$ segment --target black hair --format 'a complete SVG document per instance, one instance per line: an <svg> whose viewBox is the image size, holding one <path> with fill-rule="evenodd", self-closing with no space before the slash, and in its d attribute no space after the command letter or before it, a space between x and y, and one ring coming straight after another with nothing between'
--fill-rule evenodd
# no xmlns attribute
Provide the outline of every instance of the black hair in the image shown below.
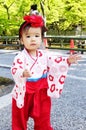
<svg viewBox="0 0 86 130"><path fill-rule="evenodd" d="M19 32L19 39L21 39L23 30L27 30L25 29L32 27L30 23L27 23L26 21L24 22L20 25ZM45 27L43 27L45 26L41 27L41 31L42 37L44 37Z"/></svg>
<svg viewBox="0 0 86 130"><path fill-rule="evenodd" d="M31 6L32 11L33 10L37 10L37 4L35 4Z"/></svg>

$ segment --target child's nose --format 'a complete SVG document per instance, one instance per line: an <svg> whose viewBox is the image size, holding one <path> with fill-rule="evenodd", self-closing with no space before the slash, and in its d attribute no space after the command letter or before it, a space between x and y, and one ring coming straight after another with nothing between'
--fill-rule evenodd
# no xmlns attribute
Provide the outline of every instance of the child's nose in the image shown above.
<svg viewBox="0 0 86 130"><path fill-rule="evenodd" d="M31 40L35 40L35 36L33 36L32 35Z"/></svg>

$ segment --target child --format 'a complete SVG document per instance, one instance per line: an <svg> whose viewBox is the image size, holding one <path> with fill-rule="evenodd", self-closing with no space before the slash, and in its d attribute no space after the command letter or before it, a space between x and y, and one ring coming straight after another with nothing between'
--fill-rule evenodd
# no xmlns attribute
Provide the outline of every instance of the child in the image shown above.
<svg viewBox="0 0 86 130"><path fill-rule="evenodd" d="M19 37L21 42L24 46L24 50L23 50L15 57L11 70L15 82L15 86L12 92L12 130L27 130L27 122L30 116L34 121L34 130L53 130L53 129L50 123L51 99L50 97L56 97L58 98L62 92L64 82L68 69L68 68L71 63L75 63L81 58L77 55L72 55L68 57L70 58L53 56L44 51L39 49L42 42L43 36L45 31L47 31L46 27L44 26L44 22L41 16L37 15L28 15L24 17L25 22L22 24L19 30Z"/></svg>

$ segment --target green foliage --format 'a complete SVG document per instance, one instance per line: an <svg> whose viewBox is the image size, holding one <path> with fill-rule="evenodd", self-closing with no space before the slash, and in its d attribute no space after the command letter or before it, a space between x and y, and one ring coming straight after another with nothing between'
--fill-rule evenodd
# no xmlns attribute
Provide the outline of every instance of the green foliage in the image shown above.
<svg viewBox="0 0 86 130"><path fill-rule="evenodd" d="M2 84L7 85L14 83L13 80L12 80L8 78L0 77L0 85L4 85Z"/></svg>
<svg viewBox="0 0 86 130"><path fill-rule="evenodd" d="M85 28L86 20L86 0L0 0L0 35L16 35L18 34L18 30L20 25L23 21L23 17L24 15L29 13L31 5L33 4L37 4L39 12L42 14L43 12L46 19L46 23L50 31L51 28L51 31L54 30L58 32L58 34L62 32L60 31L73 30L77 25L81 24L83 28L84 26ZM42 3L42 8L41 6Z"/></svg>

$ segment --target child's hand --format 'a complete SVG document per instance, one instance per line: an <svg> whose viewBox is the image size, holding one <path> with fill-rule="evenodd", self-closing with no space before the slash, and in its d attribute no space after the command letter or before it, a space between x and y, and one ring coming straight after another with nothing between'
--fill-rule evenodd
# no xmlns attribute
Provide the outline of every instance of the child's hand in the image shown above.
<svg viewBox="0 0 86 130"><path fill-rule="evenodd" d="M32 76L29 70L25 69L23 73L23 77L31 77Z"/></svg>
<svg viewBox="0 0 86 130"><path fill-rule="evenodd" d="M68 59L68 62L71 64L75 63L76 65L78 62L78 60L82 59L80 58L82 57L77 54L73 54L75 55L70 55Z"/></svg>

